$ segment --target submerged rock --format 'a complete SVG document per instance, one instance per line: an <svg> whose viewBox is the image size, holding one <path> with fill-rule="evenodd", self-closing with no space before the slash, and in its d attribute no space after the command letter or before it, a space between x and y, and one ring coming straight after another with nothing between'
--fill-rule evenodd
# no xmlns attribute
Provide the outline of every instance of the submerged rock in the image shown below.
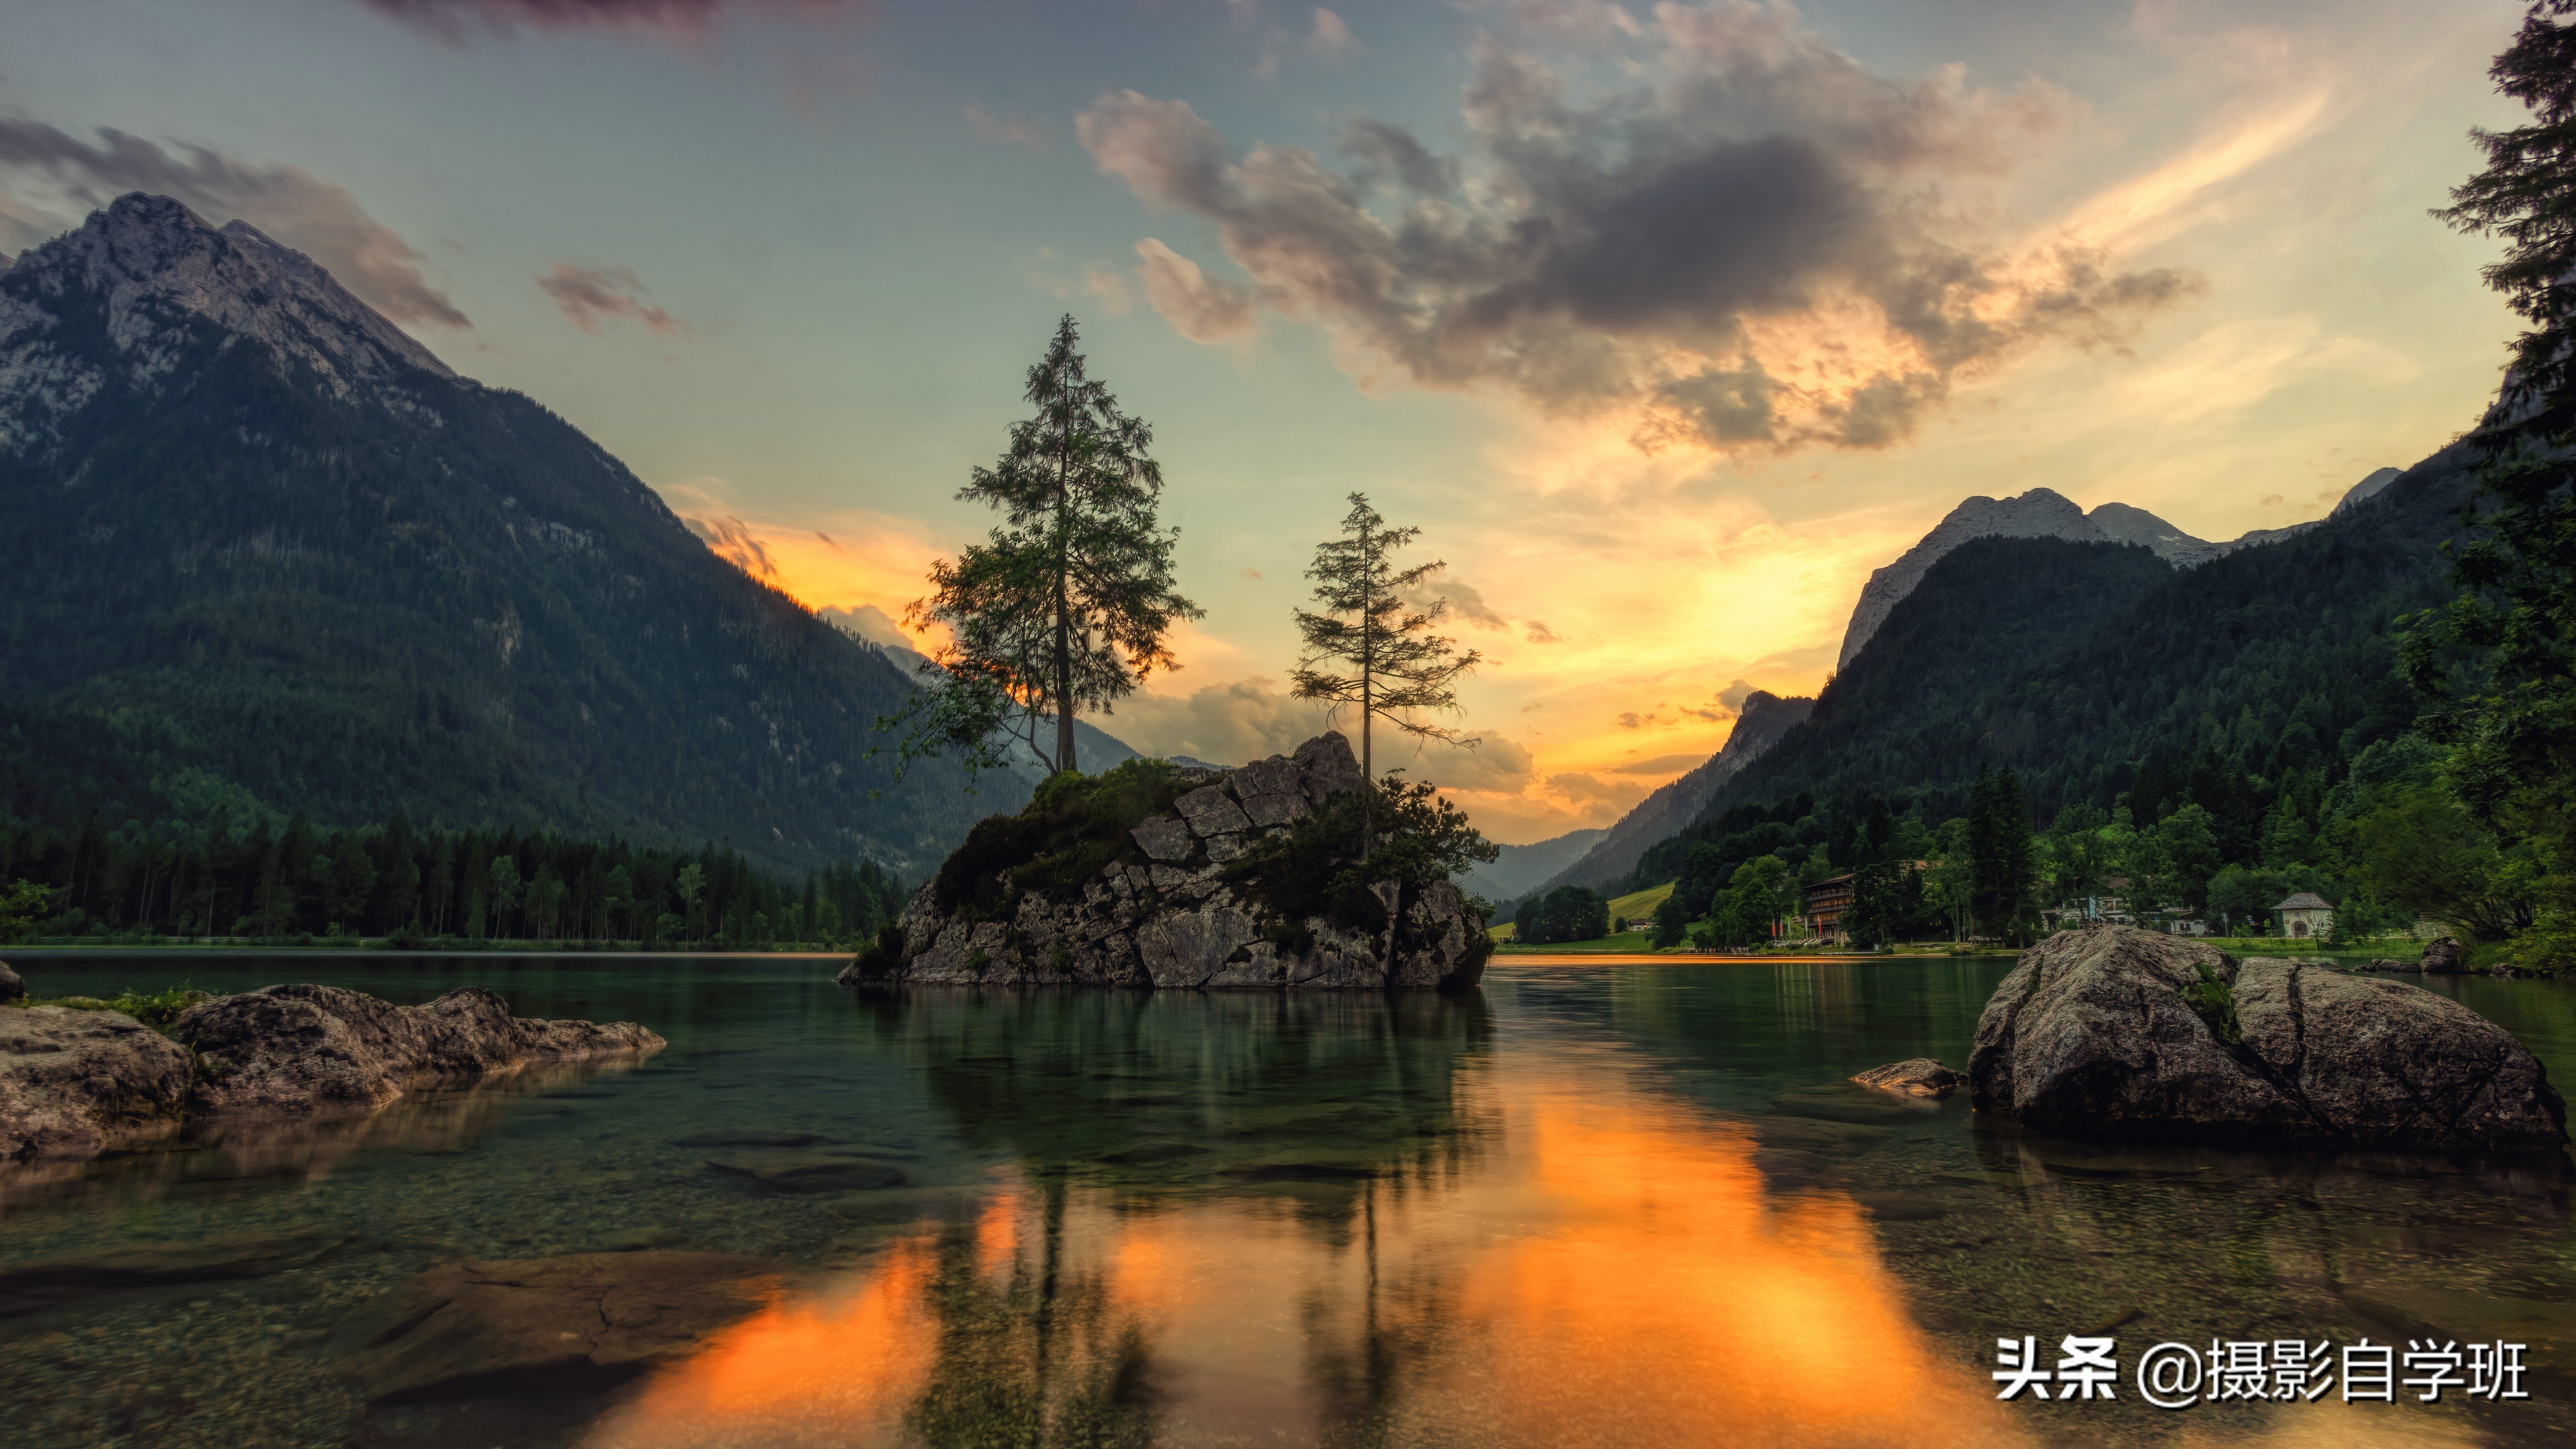
<svg viewBox="0 0 2576 1449"><path fill-rule="evenodd" d="M2439 1149L2549 1145L2564 1141L2565 1107L2537 1059L2507 1031L2448 998L2402 983L2357 977L2314 963L2256 958L2240 963L2207 944L2124 926L2063 931L2029 950L1997 989L1981 1016L1968 1074L1975 1108L2015 1116L2034 1129L2067 1137L2336 1144Z"/></svg>
<svg viewBox="0 0 2576 1449"><path fill-rule="evenodd" d="M419 1007L398 1006L350 989L290 983L215 999L184 1011L169 1027L169 1036L192 1047L205 1062L194 1104L206 1111L295 1111L336 1107L371 1109L390 1103L415 1081L491 1075L537 1061L659 1050L665 1039L635 1024L517 1019L501 996L480 987L459 988Z"/></svg>
<svg viewBox="0 0 2576 1449"><path fill-rule="evenodd" d="M1444 879L1420 887L1387 880L1332 901L1267 889L1262 851L1340 793L1360 790L1366 782L1345 738L1328 732L1296 750L1222 773L1181 771L1166 808L1130 825L1036 843L1024 837L1066 827L1060 818L1042 816L1043 798L1020 817L989 820L909 902L883 945L853 961L837 980L1006 985L1063 984L1168 988L1462 988L1478 981L1493 945L1461 890ZM1284 896L1307 904L1285 909L1274 903Z"/></svg>
<svg viewBox="0 0 2576 1449"><path fill-rule="evenodd" d="M177 1124L189 1090L191 1065L186 1048L117 1012L40 1006L0 1008L0 1160L93 1156L114 1146L171 1132Z"/></svg>
<svg viewBox="0 0 2576 1449"><path fill-rule="evenodd" d="M1868 1070L1848 1079L1865 1086L1909 1096L1940 1098L1947 1096L1965 1083L1966 1078L1932 1058L1914 1058L1906 1061Z"/></svg>
<svg viewBox="0 0 2576 1449"><path fill-rule="evenodd" d="M513 1261L452 1263L422 1273L403 1288L364 1306L342 1323L335 1336L347 1370L371 1401L436 1399L531 1388L558 1393L602 1389L693 1348L705 1333L753 1313L776 1292L778 1266L761 1259L701 1252L635 1251Z"/></svg>

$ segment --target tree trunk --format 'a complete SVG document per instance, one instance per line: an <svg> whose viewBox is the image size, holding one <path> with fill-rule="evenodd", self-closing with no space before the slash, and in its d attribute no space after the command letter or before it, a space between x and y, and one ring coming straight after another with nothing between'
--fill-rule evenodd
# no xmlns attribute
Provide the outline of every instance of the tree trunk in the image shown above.
<svg viewBox="0 0 2576 1449"><path fill-rule="evenodd" d="M1056 525L1054 666L1055 670L1056 757L1052 768L1057 772L1077 769L1070 654L1069 573L1067 513L1069 506L1065 453L1060 445L1058 455L1058 489Z"/></svg>
<svg viewBox="0 0 2576 1449"><path fill-rule="evenodd" d="M1361 530L1362 592L1362 752L1364 818L1360 860L1365 865L1373 845L1373 813L1375 786L1371 745L1374 708L1372 688L1373 649L1373 560L1370 554L1367 528L1364 523Z"/></svg>

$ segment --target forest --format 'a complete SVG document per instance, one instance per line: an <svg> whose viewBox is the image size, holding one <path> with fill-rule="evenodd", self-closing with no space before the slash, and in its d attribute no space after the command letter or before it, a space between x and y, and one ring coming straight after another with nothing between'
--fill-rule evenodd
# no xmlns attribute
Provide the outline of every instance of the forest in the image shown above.
<svg viewBox="0 0 2576 1449"><path fill-rule="evenodd" d="M380 938L398 946L516 941L575 941L655 947L759 948L783 945L842 946L871 935L904 904L903 885L871 861L828 863L793 885L763 873L734 849L712 845L687 850L570 838L544 831L416 829L398 808L380 825L324 831L298 813L277 827L265 816L236 831L224 807L204 827L106 828L96 813L76 832L0 818L0 881L18 882L0 909L0 937L111 942L167 937L295 944Z"/></svg>

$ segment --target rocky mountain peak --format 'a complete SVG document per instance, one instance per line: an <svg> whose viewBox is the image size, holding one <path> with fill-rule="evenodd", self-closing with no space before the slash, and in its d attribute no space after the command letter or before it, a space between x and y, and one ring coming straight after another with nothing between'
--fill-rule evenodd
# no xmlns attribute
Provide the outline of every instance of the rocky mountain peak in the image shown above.
<svg viewBox="0 0 2576 1449"><path fill-rule="evenodd" d="M2077 504L2051 489L2040 486L2013 498L1971 497L1959 504L1931 532L1893 563L1875 571L1865 585L1851 619L1837 663L1837 670L1847 667L1901 599L1909 594L1932 564L1969 539L1988 536L2056 537L2089 542L2106 541L2109 537Z"/></svg>
<svg viewBox="0 0 2576 1449"><path fill-rule="evenodd" d="M206 326L220 329L219 348L246 338L262 346L288 371L309 373L331 396L395 392L414 371L452 380L456 375L430 351L352 294L310 259L238 219L219 229L173 198L133 193L92 214L80 228L28 251L0 274L0 445L18 449L49 439L63 420L112 385L154 392L203 344Z"/></svg>

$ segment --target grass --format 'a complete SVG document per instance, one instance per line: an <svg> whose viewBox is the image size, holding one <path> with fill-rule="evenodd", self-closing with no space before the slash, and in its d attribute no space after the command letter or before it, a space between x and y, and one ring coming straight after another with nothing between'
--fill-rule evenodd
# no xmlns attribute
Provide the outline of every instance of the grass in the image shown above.
<svg viewBox="0 0 2576 1449"><path fill-rule="evenodd" d="M119 1012L155 1029L166 1026L190 1006L210 998L208 993L193 990L185 985L155 993L138 993L129 989L113 997L105 998L82 996L48 997L29 997L22 1003L27 1006L57 1006L77 1010Z"/></svg>
<svg viewBox="0 0 2576 1449"><path fill-rule="evenodd" d="M1625 917L1632 921L1649 922L1656 907L1673 894L1678 881L1669 881L1660 885L1615 898L1608 903L1608 915L1614 919ZM1498 944L1513 943L1516 938L1516 924L1507 921L1492 928L1489 933ZM1568 943L1565 949L1600 950L1652 949L1650 946L1613 947L1604 942ZM1651 927L1610 939L1625 940L1633 937L1643 941Z"/></svg>

